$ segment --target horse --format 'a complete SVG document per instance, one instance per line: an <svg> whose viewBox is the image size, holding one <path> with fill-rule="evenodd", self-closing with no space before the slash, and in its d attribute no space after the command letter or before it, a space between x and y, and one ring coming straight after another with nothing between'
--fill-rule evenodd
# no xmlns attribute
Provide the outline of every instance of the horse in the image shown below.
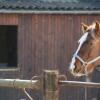
<svg viewBox="0 0 100 100"><path fill-rule="evenodd" d="M93 22L91 25L87 25L83 23L82 24L82 29L81 29L83 34L81 38L80 38L78 42L79 44L79 45L76 51L73 55L70 65L69 69L73 76L79 77L89 75L92 73L93 73L93 72L98 65L100 65L100 23L96 21L97 22Z"/></svg>

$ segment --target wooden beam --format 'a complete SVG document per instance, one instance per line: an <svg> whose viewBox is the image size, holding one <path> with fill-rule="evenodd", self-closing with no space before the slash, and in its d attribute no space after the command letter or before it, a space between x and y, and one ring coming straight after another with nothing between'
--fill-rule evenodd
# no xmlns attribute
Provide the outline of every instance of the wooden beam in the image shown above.
<svg viewBox="0 0 100 100"><path fill-rule="evenodd" d="M56 70L45 70L43 74L43 85L44 95L44 99L42 100L59 100L59 95L58 82L58 71Z"/></svg>
<svg viewBox="0 0 100 100"><path fill-rule="evenodd" d="M2 9L4 10L0 10L0 13L3 14L76 14L74 15L79 14L87 14L85 15L90 14L90 15L93 14L100 14L100 10L71 10L73 11L69 10L70 11L67 10L63 11L65 10L60 11L54 10L40 10L42 11L36 10L6 10Z"/></svg>
<svg viewBox="0 0 100 100"><path fill-rule="evenodd" d="M100 83L89 82L85 82L73 81L59 81L59 84L62 86L71 86L82 87L95 88L100 88Z"/></svg>
<svg viewBox="0 0 100 100"><path fill-rule="evenodd" d="M33 81L29 80L25 80L15 79L0 79L0 87L4 87L17 88L22 88L35 89L39 88L39 81L37 80L31 80Z"/></svg>

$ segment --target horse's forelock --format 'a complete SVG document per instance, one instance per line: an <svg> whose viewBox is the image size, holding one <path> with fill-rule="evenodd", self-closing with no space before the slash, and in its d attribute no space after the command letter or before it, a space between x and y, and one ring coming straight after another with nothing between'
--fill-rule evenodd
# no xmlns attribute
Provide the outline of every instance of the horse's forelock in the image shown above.
<svg viewBox="0 0 100 100"><path fill-rule="evenodd" d="M78 41L79 44L83 44L86 40L89 33L87 32L85 33L84 34Z"/></svg>

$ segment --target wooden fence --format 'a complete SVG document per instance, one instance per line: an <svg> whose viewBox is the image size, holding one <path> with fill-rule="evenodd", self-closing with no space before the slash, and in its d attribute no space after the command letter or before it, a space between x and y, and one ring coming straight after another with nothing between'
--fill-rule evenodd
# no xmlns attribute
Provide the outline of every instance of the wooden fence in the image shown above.
<svg viewBox="0 0 100 100"><path fill-rule="evenodd" d="M43 100L59 100L59 85L62 86L73 86L80 87L95 88L100 88L100 83L86 82L70 81L64 80L64 76L60 75L58 71L56 70L44 70L43 75L42 74L41 79L37 80L28 80L12 79L0 79L0 87L6 87L19 88L23 88L34 89L38 89L42 88L43 90L43 95L44 93L43 97Z"/></svg>

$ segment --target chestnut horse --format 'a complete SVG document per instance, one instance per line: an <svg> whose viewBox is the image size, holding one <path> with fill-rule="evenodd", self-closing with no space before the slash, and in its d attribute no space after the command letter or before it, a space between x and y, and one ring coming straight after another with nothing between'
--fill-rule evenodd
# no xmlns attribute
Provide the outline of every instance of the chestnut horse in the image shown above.
<svg viewBox="0 0 100 100"><path fill-rule="evenodd" d="M78 44L79 42L79 45L76 51L73 56L72 60L70 64L70 69L71 73L75 76L82 76L87 75L93 72L97 65L100 65L100 24L99 22L96 22L92 23L92 24L88 26L89 25L82 24L82 28L83 36L79 39Z"/></svg>

